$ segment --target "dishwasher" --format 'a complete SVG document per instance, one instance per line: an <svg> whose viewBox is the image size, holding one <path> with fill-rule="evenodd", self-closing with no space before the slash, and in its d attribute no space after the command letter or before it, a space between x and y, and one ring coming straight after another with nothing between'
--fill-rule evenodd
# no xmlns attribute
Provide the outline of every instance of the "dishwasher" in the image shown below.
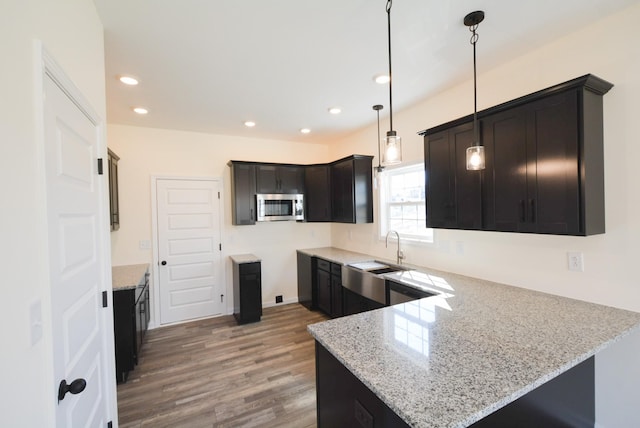
<svg viewBox="0 0 640 428"><path fill-rule="evenodd" d="M436 294L399 283L391 280L387 280L387 306L403 303L436 295Z"/></svg>

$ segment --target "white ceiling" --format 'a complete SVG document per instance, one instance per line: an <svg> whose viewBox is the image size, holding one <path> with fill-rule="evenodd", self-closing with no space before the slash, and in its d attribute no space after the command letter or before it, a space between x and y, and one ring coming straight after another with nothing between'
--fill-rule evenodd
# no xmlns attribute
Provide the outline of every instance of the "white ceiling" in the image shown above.
<svg viewBox="0 0 640 428"><path fill-rule="evenodd" d="M381 117L388 116L388 85L374 84L373 76L387 71L387 27L386 0L94 0L105 28L108 123L295 141L328 142L375 122L374 104L384 104ZM462 24L465 14L482 9L486 15L478 30L478 73L599 19L639 0L541 0L533 1L493 0L395 0L391 11L394 112L472 76L472 52L469 29ZM141 80L137 87L126 87L117 81L117 75L132 74ZM137 116L130 108L139 105L148 107L149 115ZM343 110L340 115L330 115L327 109L339 105ZM250 130L242 124L251 119L258 124ZM302 135L299 131L303 126L312 129L310 134Z"/></svg>

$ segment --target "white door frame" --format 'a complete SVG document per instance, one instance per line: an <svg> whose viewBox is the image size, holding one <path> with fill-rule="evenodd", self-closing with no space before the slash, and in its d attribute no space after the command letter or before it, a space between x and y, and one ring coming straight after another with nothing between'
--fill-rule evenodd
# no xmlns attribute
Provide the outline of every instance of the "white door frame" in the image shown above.
<svg viewBox="0 0 640 428"><path fill-rule="evenodd" d="M98 130L97 145L99 156L103 158L106 166L107 152L105 122L95 111L81 92L39 40L34 42L35 72L35 90L37 115L39 170L42 189L46 189L44 169L45 162L44 113L44 88L47 77L51 78ZM105 376L103 390L107 411L107 420L113 421L113 427L118 427L116 378L115 371L115 350L113 328L113 313L111 263L111 250L109 230L108 203L105 199L108 195L108 180L103 180L102 198L98 215L99 229L98 242L102 247L101 274L108 300L108 307L100 312L104 329L102 340L104 352L104 362ZM56 380L53 365L53 355L54 351L51 302L51 284L47 283L43 290L42 306L44 319L49 321L44 323L43 334L46 349L45 353L49 355L47 366L50 388L50 399L48 408L52 412L50 417L55 418L56 400L53 392L58 388L59 379ZM42 240L43 246L48 246L48 226L42 226L43 236ZM47 252L42 252L45 262L48 272L50 262Z"/></svg>
<svg viewBox="0 0 640 428"><path fill-rule="evenodd" d="M224 180L220 177L180 176L153 175L151 178L151 211L152 233L151 241L152 245L152 263L151 267L152 275L152 286L150 289L150 299L153 305L149 328L152 329L160 326L159 317L161 302L160 303L159 282L158 232L157 215L157 182L160 180L189 180L212 181L219 182L220 194L220 213L219 218L220 238L222 246L221 256L222 260L221 264L223 287L226 299L223 309L223 314L227 314L229 305L229 299L232 298L232 292L228 288L226 278L225 259L224 224Z"/></svg>

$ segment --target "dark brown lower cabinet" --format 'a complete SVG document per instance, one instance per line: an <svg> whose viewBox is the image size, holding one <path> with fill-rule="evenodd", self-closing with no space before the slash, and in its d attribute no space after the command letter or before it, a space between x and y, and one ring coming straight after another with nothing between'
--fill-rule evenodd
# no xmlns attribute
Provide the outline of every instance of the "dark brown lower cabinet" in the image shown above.
<svg viewBox="0 0 640 428"><path fill-rule="evenodd" d="M116 376L117 382L126 382L129 372L138 364L139 356L150 319L149 302L149 275L146 274L138 287L118 290L114 290L113 295L114 328L116 363Z"/></svg>
<svg viewBox="0 0 640 428"><path fill-rule="evenodd" d="M405 427L409 426L360 381L321 345L316 341L316 381L317 403L317 424L318 428L329 427Z"/></svg>
<svg viewBox="0 0 640 428"><path fill-rule="evenodd" d="M333 274L331 276L331 311L330 315L334 318L340 317L344 315L343 306L343 289L342 285L341 276ZM336 265L338 269L340 269L340 265Z"/></svg>
<svg viewBox="0 0 640 428"><path fill-rule="evenodd" d="M513 427L530 428L546 427L557 428L582 427L594 427L595 420L594 356L579 364L470 426L474 428L509 428ZM331 427L409 427L405 422L341 363L324 347L316 341L316 382L317 404L317 424L318 428Z"/></svg>
<svg viewBox="0 0 640 428"><path fill-rule="evenodd" d="M341 264L333 263L323 259L316 258L316 286L317 308L334 318L340 317L344 315L343 306L343 291L341 273Z"/></svg>
<svg viewBox="0 0 640 428"><path fill-rule="evenodd" d="M239 324L254 322L260 321L262 313L261 282L261 262L238 263L233 261L234 316Z"/></svg>
<svg viewBox="0 0 640 428"><path fill-rule="evenodd" d="M331 315L332 310L332 288L331 267L331 263L322 259L317 259L317 268L316 272L317 280L317 308L329 315Z"/></svg>
<svg viewBox="0 0 640 428"><path fill-rule="evenodd" d="M343 287L343 314L346 316L381 308L386 305L380 303L358 294L348 289Z"/></svg>
<svg viewBox="0 0 640 428"><path fill-rule="evenodd" d="M313 257L300 251L297 251L297 281L298 299L299 303L311 310L316 308L317 294L316 273L316 259Z"/></svg>

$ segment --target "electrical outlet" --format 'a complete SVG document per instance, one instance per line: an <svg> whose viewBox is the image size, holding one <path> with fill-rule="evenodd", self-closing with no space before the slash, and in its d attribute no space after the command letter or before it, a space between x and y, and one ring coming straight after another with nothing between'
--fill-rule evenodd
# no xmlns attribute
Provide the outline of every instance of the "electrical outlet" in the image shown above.
<svg viewBox="0 0 640 428"><path fill-rule="evenodd" d="M567 252L568 265L568 269L571 271L584 272L584 258L582 252Z"/></svg>
<svg viewBox="0 0 640 428"><path fill-rule="evenodd" d="M278 295L275 297L275 301L276 305L278 303L282 303L283 301L283 297L282 295Z"/></svg>

